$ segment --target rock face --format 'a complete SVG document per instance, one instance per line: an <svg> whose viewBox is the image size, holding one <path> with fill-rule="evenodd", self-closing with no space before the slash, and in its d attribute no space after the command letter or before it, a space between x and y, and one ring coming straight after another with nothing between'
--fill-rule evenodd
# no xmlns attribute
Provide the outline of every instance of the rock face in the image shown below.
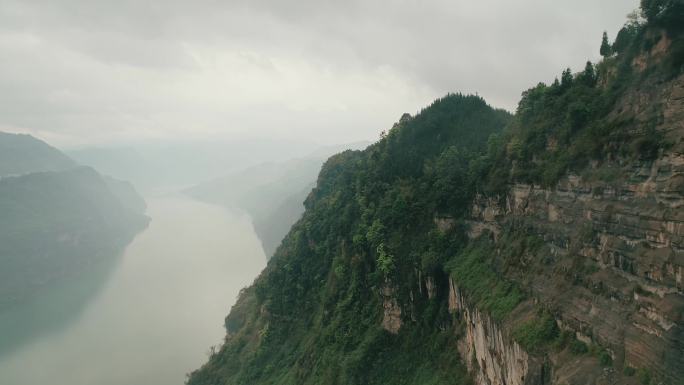
<svg viewBox="0 0 684 385"><path fill-rule="evenodd" d="M473 205L470 232L471 237L479 236L486 228L496 236L505 225L515 221L529 226L534 234L545 240L545 265L533 265L539 272L536 279L527 283L527 287L538 301L556 309L559 323L576 333L579 338L606 348L618 367L647 368L660 378L675 384L684 377L684 218L684 157L681 141L654 161L608 162L594 167L582 175L570 175L551 190L525 184L514 185L507 196L496 199L477 198ZM477 347L483 344L481 335L490 335L486 342L491 344L496 331L483 332L492 328L482 316L472 311L466 317L470 319L467 334L468 345L465 354L473 349L479 361L483 356L490 367L480 370L480 376L486 374L488 381L480 384L503 383L497 376L500 370L490 368L508 353L519 360L523 357L513 345L487 359ZM671 136L683 137L681 114L684 109L684 81L679 79L663 93L664 121L659 129ZM521 373L514 371L505 378L506 383L520 383ZM570 370L562 366L574 364L556 361L559 373ZM452 306L462 309L461 301L457 298ZM522 364L518 369L524 373L528 368Z"/></svg>
<svg viewBox="0 0 684 385"><path fill-rule="evenodd" d="M580 175L569 175L551 189L522 183L511 186L506 196L475 198L468 223L468 237L475 238L488 233L496 240L506 227L526 227L530 235L543 239L544 247L540 260L520 261L528 268L508 275L531 293L535 301L552 310L561 329L572 331L580 341L606 349L616 369L602 369L594 360L570 358L555 354L548 355L551 373L544 373L538 357L531 357L505 333L507 325L498 325L487 315L468 305L455 281L450 283L449 309L464 318L465 336L459 344L459 352L480 385L544 383L545 376L553 383L573 384L594 383L632 383L633 378L621 377L622 368L628 367L646 370L665 383L678 384L684 376L684 144L684 78L680 77L660 88L634 91L624 99L620 108L633 116L635 122L647 119L646 105L658 105L663 116L657 129L671 140L672 146L652 161L617 159L594 165ZM534 271L535 279L529 279L529 271Z"/></svg>
<svg viewBox="0 0 684 385"><path fill-rule="evenodd" d="M499 248L506 248L500 238L507 229L522 228L543 242L541 254L519 262L523 268L507 273L507 278L518 283L538 305L551 309L560 329L571 333L581 342L606 352L612 360L612 367L602 367L595 356L570 356L554 352L539 354L525 351L510 335L520 320L507 319L500 322L468 303L468 295L460 290L457 282L448 279L448 310L463 328L457 350L478 385L597 384L633 384L637 379L622 374L625 367L648 371L654 379L652 383L679 384L684 376L684 142L680 138L684 137L684 76L658 88L636 91L626 95L619 108L634 116L634 127L641 127L649 117L644 100L649 100L662 111L662 120L656 129L671 140L672 146L652 160L614 158L601 164L595 163L580 175L568 175L552 188L520 183L509 186L507 195L491 197L478 196L472 203L465 230L472 240L486 234L499 242ZM396 289L386 285L382 292L384 312L382 326L392 333L398 333L402 323L402 309L395 297ZM432 300L443 288L431 275L420 278L419 293ZM443 233L455 225L450 218L434 217L435 228Z"/></svg>
<svg viewBox="0 0 684 385"><path fill-rule="evenodd" d="M468 305L457 285L450 278L449 283L449 312L463 319L465 334L458 344L458 350L469 371L474 375L475 382L479 385L495 385L499 384L516 385L530 385L543 384L543 367L523 350L519 344L511 340L491 317L475 308Z"/></svg>
<svg viewBox="0 0 684 385"><path fill-rule="evenodd" d="M382 327L389 332L393 334L397 334L402 326L402 321L401 317L402 313L401 308L394 294L395 289L387 283L382 289L383 307L383 314Z"/></svg>

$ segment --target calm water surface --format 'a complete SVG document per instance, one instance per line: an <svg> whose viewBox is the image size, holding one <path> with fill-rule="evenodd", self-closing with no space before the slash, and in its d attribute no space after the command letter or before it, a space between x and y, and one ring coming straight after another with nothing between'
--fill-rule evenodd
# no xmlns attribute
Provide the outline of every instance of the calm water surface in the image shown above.
<svg viewBox="0 0 684 385"><path fill-rule="evenodd" d="M0 315L0 333L5 346L0 346L0 385L182 385L186 374L206 361L210 346L219 344L224 337L223 320L241 288L250 284L265 264L265 256L248 218L182 197L148 199L148 215L153 217L149 227L135 239L116 262L93 272L91 276L60 286L27 304Z"/></svg>

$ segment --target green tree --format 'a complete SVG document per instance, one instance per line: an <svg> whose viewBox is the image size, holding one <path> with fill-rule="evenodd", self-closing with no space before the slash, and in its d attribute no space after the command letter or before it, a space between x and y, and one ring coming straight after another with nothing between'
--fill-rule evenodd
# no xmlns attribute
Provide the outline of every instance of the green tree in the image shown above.
<svg viewBox="0 0 684 385"><path fill-rule="evenodd" d="M377 259L377 266L380 271L387 276L394 270L395 265L394 258L391 254L386 251L384 243L381 243L377 248L376 252L378 256Z"/></svg>
<svg viewBox="0 0 684 385"><path fill-rule="evenodd" d="M605 30L603 33L601 46L600 48L600 52L601 56L606 57L610 56L612 53L612 48L609 42L607 33Z"/></svg>
<svg viewBox="0 0 684 385"><path fill-rule="evenodd" d="M627 15L627 21L625 25L626 26L630 26L637 27L643 24L645 22L644 21L641 14L638 10L634 10Z"/></svg>
<svg viewBox="0 0 684 385"><path fill-rule="evenodd" d="M617 54L621 54L627 50L637 36L641 27L636 18L635 21L627 23L623 27L618 33L614 42L612 45L612 49L613 53Z"/></svg>
<svg viewBox="0 0 684 385"><path fill-rule="evenodd" d="M641 14L647 21L649 25L664 28L671 36L684 33L684 1L680 0L641 0Z"/></svg>
<svg viewBox="0 0 684 385"><path fill-rule="evenodd" d="M568 68L562 72L561 79L561 88L564 90L571 87L573 82L573 76L572 72L570 68Z"/></svg>
<svg viewBox="0 0 684 385"><path fill-rule="evenodd" d="M596 84L597 78L596 71L594 66L591 61L587 61L584 71L581 73L580 78L581 82L590 87L592 87Z"/></svg>
<svg viewBox="0 0 684 385"><path fill-rule="evenodd" d="M666 0L641 0L640 4L643 17L644 17L650 22L656 19L669 5L670 1Z"/></svg>
<svg viewBox="0 0 684 385"><path fill-rule="evenodd" d="M366 239L373 245L377 245L381 243L384 238L385 227L379 219L375 219L372 224L368 230L366 235Z"/></svg>

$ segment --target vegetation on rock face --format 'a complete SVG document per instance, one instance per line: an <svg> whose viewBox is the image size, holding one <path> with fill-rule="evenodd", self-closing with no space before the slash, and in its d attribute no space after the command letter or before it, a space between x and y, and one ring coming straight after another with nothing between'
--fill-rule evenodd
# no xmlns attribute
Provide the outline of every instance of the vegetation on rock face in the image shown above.
<svg viewBox="0 0 684 385"><path fill-rule="evenodd" d="M521 272L533 274L526 263L543 263L541 240L516 222L495 239L488 232L472 240L465 234L467 215L476 197L496 198L507 191L511 183L520 182L554 186L564 174L583 171L590 162L635 156L651 160L666 144L653 130L655 124L621 120L611 115L622 96L650 75L663 79L682 72L675 59L667 57L640 73L631 65L637 56L648 50L649 41L661 30L655 23L662 23L673 42L680 30L669 22L670 13L680 10L673 2L658 2L657 12L643 9L653 26L630 22L621 30L605 60L597 65L590 63L577 75L567 70L551 85L540 84L524 93L515 115L489 107L480 97L452 94L436 101L413 117L406 115L376 143L361 151L348 151L329 158L321 170L317 185L305 201L306 214L291 230L255 284L243 292L225 323L230 336L204 367L190 375L188 384L416 384L469 383L455 347L459 327L453 328L447 302L449 276L457 282L469 302L502 321L526 298L525 281L511 279ZM555 345L581 355L588 347L560 330L550 312L543 312L514 331L513 335L531 354ZM401 308L402 327L396 336L380 328L384 308L390 307L388 296ZM604 354L599 355L602 364L610 364ZM436 284L427 288L425 276Z"/></svg>
<svg viewBox="0 0 684 385"><path fill-rule="evenodd" d="M561 335L553 315L546 311L544 311L537 317L532 320L518 326L513 332L513 336L523 347L527 352L536 352L546 347L557 339Z"/></svg>
<svg viewBox="0 0 684 385"><path fill-rule="evenodd" d="M524 294L516 284L504 278L494 267L493 258L497 253L494 243L484 237L470 244L448 262L446 269L450 272L451 276L461 289L465 290L473 304L492 315L497 321L506 317L524 298Z"/></svg>
<svg viewBox="0 0 684 385"><path fill-rule="evenodd" d="M617 100L626 90L639 84L645 74L636 72L631 64L637 54L643 51L654 31L638 24L628 24L621 30L615 45L618 56L608 58L597 65L588 62L583 72L573 75L566 69L560 80L548 85L542 83L524 92L513 121L507 130L501 142L506 144L498 147L497 164L492 170L492 177L496 175L508 180L552 186L565 174L585 169L590 161L634 157L647 160L656 158L659 149L665 144L660 134L654 130L659 114L653 113L651 123L645 127L646 133L633 130L634 121L617 119L609 113L615 109ZM661 64L663 73L681 73L682 68L667 60ZM672 39L678 44L683 39ZM507 167L512 162L514 167Z"/></svg>

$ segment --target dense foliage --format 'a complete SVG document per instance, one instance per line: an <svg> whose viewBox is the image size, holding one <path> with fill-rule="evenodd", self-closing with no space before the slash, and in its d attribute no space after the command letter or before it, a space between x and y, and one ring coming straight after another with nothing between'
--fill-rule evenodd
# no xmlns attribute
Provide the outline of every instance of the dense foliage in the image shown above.
<svg viewBox="0 0 684 385"><path fill-rule="evenodd" d="M492 155L497 161L490 174L493 180L509 180L552 186L567 172L576 172L585 168L591 160L605 160L634 157L647 160L655 158L661 148L668 145L655 127L659 121L661 112L654 106L648 124L635 130L634 117L628 114L622 117L609 114L622 106L616 105L626 90L634 88L655 72L660 78L682 73L682 58L684 51L672 46L673 52L659 63L640 73L632 64L636 57L665 37L636 22L630 22L623 27L611 49L616 54L595 65L588 61L583 71L573 75L569 69L563 72L561 78L548 85L542 83L524 92L513 121L496 148L498 153ZM671 38L674 46L679 45L684 39Z"/></svg>
<svg viewBox="0 0 684 385"><path fill-rule="evenodd" d="M398 298L409 301L409 289L418 287L418 274L430 274L445 280L444 264L465 242L460 228L445 232L434 231L434 213L451 218L460 217L475 193L481 165L479 159L486 149L489 136L502 130L511 117L504 111L491 109L479 96L450 95L438 100L414 117L405 116L377 143L362 152L347 151L328 160L321 171L317 186L307 198L305 215L293 228L262 275L243 297L244 314L237 306L227 321L228 329L238 333L217 354L217 363L223 357L239 360L232 368L216 367L217 372L208 369L193 376L190 383L216 383L216 377L230 378L229 383L328 384L342 383L377 384L385 383L412 384L468 383L453 351L455 337L452 332L434 333L434 323L446 322L447 314L444 301L414 298L415 316L421 322L403 328L397 337L379 328L382 306L378 297L388 282L413 281L396 287ZM244 318L258 307L267 316L251 322Z"/></svg>

